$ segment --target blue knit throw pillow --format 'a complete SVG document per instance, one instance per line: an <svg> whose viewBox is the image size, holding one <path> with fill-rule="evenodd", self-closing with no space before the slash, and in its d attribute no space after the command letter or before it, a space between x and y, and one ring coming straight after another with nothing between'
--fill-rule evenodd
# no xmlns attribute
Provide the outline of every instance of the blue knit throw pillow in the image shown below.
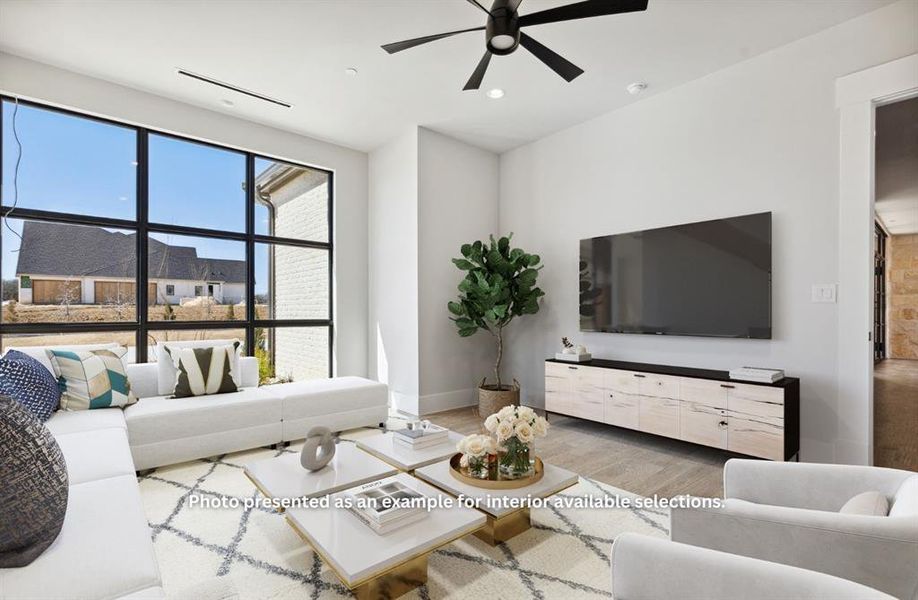
<svg viewBox="0 0 918 600"><path fill-rule="evenodd" d="M47 421L59 406L61 395L60 386L52 373L37 360L23 353L11 349L0 361L0 395L5 395L13 398L41 422Z"/></svg>

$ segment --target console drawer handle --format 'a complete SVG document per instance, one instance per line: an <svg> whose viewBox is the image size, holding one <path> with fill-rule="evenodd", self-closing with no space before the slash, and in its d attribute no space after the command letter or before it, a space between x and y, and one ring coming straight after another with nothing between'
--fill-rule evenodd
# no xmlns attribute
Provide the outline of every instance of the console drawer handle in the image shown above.
<svg viewBox="0 0 918 600"><path fill-rule="evenodd" d="M568 366L568 369L575 370L577 370L577 367L572 366Z"/></svg>
<svg viewBox="0 0 918 600"><path fill-rule="evenodd" d="M638 374L636 373L632 376L639 378L645 378L646 376L642 374Z"/></svg>
<svg viewBox="0 0 918 600"><path fill-rule="evenodd" d="M720 384L720 387L730 389L735 389L735 386L733 385L724 384Z"/></svg>

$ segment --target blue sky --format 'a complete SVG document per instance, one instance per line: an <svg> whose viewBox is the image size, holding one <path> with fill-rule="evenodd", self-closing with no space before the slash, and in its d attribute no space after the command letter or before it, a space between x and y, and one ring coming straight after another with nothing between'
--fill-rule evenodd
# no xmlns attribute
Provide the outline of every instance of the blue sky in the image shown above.
<svg viewBox="0 0 918 600"><path fill-rule="evenodd" d="M9 208L17 195L19 207L133 220L136 212L136 139L134 130L21 105L16 116L16 130L22 146L20 155L14 138L13 125L14 103L3 102L3 170L2 203ZM245 227L245 158L243 154L150 133L149 140L149 221L242 232ZM244 243L210 239L155 235L158 239L170 244L195 246L202 257L244 260ZM17 238L3 226L2 278L7 279L15 277ZM262 246L257 253L256 278L258 292L266 289L266 248ZM18 194L14 193L13 178L17 156L21 159L17 180ZM257 159L256 174L270 165L270 161ZM11 218L8 222L16 231L21 231L21 222ZM255 218L265 218L259 210Z"/></svg>

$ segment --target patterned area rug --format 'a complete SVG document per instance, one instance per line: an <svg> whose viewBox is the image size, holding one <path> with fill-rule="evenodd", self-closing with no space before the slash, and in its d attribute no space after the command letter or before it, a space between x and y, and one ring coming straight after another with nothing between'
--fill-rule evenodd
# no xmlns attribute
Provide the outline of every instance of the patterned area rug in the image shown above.
<svg viewBox="0 0 918 600"><path fill-rule="evenodd" d="M258 494L241 469L246 463L286 452L299 452L301 443L282 450L259 449L161 468L140 478L140 488L168 598L223 599L324 599L352 597L349 591L289 527L281 515L263 508L209 509L187 506L191 494L244 499ZM668 512L632 508L598 509L551 508L532 510L532 529L497 547L490 546L470 535L430 555L428 584L403 597L409 599L455 599L472 597L562 599L610 597L611 582L608 558L611 544L617 534L628 531L664 537L668 534ZM634 497L626 492L582 477L577 485L564 491L563 496ZM370 433L358 430L342 437L351 438Z"/></svg>

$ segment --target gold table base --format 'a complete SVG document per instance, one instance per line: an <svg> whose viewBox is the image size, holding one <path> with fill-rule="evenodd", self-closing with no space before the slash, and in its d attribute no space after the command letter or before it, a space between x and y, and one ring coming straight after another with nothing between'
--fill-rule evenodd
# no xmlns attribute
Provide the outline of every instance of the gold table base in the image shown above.
<svg viewBox="0 0 918 600"><path fill-rule="evenodd" d="M512 513L501 517L493 517L488 514L486 525L474 533L475 536L489 544L495 546L512 538L530 529L531 527L530 508L523 508Z"/></svg>

